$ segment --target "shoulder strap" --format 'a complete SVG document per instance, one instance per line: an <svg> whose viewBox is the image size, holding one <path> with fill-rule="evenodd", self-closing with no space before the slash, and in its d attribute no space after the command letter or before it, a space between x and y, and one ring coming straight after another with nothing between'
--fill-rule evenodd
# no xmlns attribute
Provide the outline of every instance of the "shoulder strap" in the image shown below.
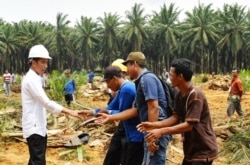
<svg viewBox="0 0 250 165"><path fill-rule="evenodd" d="M135 83L136 87L137 88L140 82L141 77L145 75L146 74L151 73L153 74L158 78L162 85L164 90L164 92L166 96L167 102L167 113L170 115L174 114L173 113L174 101L173 101L175 96L174 95L171 88L169 84L165 83L161 78L154 73L150 71L147 71L145 72L137 79Z"/></svg>
<svg viewBox="0 0 250 165"><path fill-rule="evenodd" d="M151 73L155 74L153 72L149 71L145 71L145 72L141 74L139 78L135 81L135 84L136 88L137 88L140 82L140 79L146 74Z"/></svg>

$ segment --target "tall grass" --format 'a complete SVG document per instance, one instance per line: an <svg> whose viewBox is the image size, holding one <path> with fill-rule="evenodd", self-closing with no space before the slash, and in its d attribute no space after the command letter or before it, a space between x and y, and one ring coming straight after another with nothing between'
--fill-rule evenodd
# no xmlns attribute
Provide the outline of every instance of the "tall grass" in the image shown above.
<svg viewBox="0 0 250 165"><path fill-rule="evenodd" d="M66 82L66 78L64 73L61 73L55 70L48 76L50 77L48 77L50 88L50 89L46 91L48 95L51 99L56 101L62 103L64 98L63 91ZM76 86L76 94L78 91L80 86L84 84L86 84L87 80L86 76L86 72L84 70L82 71L77 71L72 73L71 78L73 78L75 80Z"/></svg>
<svg viewBox="0 0 250 165"><path fill-rule="evenodd" d="M70 76L75 80L76 83L76 86L77 90L78 90L80 86L87 83L87 72L84 70L80 70L82 71L78 71L72 72L74 73Z"/></svg>
<svg viewBox="0 0 250 165"><path fill-rule="evenodd" d="M51 99L61 103L63 98L64 79L63 75L61 75L63 74L55 70L49 75L48 79L50 88L49 90L46 90L46 92L50 98Z"/></svg>

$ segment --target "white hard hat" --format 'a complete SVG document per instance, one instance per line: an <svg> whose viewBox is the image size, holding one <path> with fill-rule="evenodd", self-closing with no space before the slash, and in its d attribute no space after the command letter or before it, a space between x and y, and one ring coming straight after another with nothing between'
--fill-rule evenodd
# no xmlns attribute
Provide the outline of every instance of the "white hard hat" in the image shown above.
<svg viewBox="0 0 250 165"><path fill-rule="evenodd" d="M27 58L39 58L52 59L49 55L49 53L47 49L42 45L36 45L32 47L29 52L29 57Z"/></svg>

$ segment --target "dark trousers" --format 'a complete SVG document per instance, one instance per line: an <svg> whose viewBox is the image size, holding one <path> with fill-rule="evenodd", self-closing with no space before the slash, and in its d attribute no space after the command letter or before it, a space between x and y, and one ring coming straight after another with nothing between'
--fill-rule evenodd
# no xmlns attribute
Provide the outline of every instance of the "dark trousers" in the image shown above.
<svg viewBox="0 0 250 165"><path fill-rule="evenodd" d="M29 165L46 165L46 159L45 159L47 143L47 136L44 137L36 134L34 134L27 138L27 139L29 150L30 158L28 164Z"/></svg>
<svg viewBox="0 0 250 165"><path fill-rule="evenodd" d="M109 147L104 160L103 165L118 165L122 164L123 165L125 164L126 156L126 136L124 128L122 122L120 122L116 130L111 139L111 141L109 145Z"/></svg>
<svg viewBox="0 0 250 165"><path fill-rule="evenodd" d="M239 116L243 116L244 114L242 110L241 105L239 100L235 101L231 101L231 99L229 105L227 109L227 114L229 117L233 115L236 109L236 113L237 112Z"/></svg>
<svg viewBox="0 0 250 165"><path fill-rule="evenodd" d="M71 101L73 101L73 95L71 94L65 94L65 100L68 106L70 105Z"/></svg>
<svg viewBox="0 0 250 165"><path fill-rule="evenodd" d="M184 160L183 159L182 165L212 165L213 161L207 162L188 162Z"/></svg>
<svg viewBox="0 0 250 165"><path fill-rule="evenodd" d="M124 165L141 165L143 160L144 154L144 148L143 146L144 142L128 142L127 147L126 161Z"/></svg>

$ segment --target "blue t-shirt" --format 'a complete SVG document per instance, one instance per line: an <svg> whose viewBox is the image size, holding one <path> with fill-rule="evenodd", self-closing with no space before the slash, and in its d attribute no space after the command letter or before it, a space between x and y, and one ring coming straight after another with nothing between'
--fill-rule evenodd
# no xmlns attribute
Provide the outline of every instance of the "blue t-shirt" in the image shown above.
<svg viewBox="0 0 250 165"><path fill-rule="evenodd" d="M75 85L75 81L72 79L70 79L65 85L64 90L64 94L73 94L74 93L76 89Z"/></svg>
<svg viewBox="0 0 250 165"><path fill-rule="evenodd" d="M89 76L88 81L90 83L92 83L95 75L94 74L93 72L90 72L88 76Z"/></svg>
<svg viewBox="0 0 250 165"><path fill-rule="evenodd" d="M134 99L135 99L136 92L134 83L133 83L129 81L124 82L121 87L117 93L115 97L111 102L106 108L108 111L109 109L111 114L115 114L123 111L132 107ZM122 122L124 125L125 130L127 139L130 142L142 142L144 137L144 135L138 131L136 127L140 122L139 118L137 117L131 119L123 121Z"/></svg>
<svg viewBox="0 0 250 165"><path fill-rule="evenodd" d="M140 120L143 121L148 121L148 110L147 101L152 99L153 100L158 100L159 108L159 115L158 120L162 120L166 118L167 118L166 110L165 110L167 106L167 102L164 89L159 79L155 74L151 73L147 73L140 78L140 82L135 82L138 83L137 92L134 106L137 108Z"/></svg>

